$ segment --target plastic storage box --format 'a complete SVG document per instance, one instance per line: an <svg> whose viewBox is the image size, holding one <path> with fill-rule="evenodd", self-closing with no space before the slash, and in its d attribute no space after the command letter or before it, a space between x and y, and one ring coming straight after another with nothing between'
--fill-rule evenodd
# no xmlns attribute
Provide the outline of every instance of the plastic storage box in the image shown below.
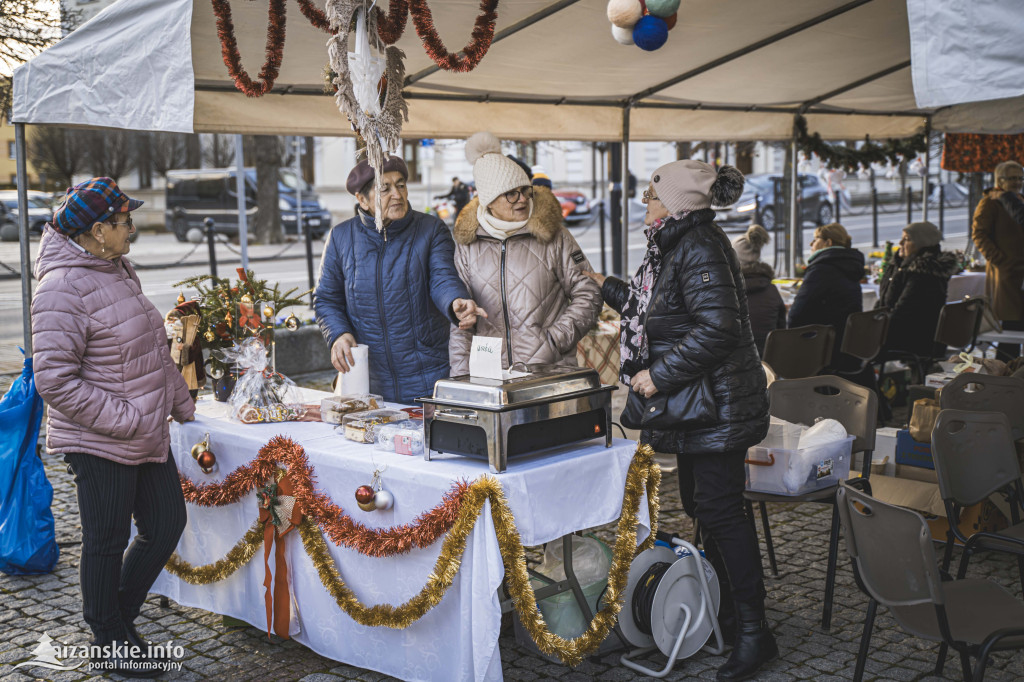
<svg viewBox="0 0 1024 682"><path fill-rule="evenodd" d="M748 449L745 465L746 469L746 489L752 491L785 495L800 495L832 486L849 477L854 436L847 436L845 439L801 450L797 449L798 431L787 429L780 424L772 423L766 439L761 443Z"/></svg>
<svg viewBox="0 0 1024 682"><path fill-rule="evenodd" d="M369 394L352 394L354 395L331 396L321 399L321 420L326 423L335 424L341 424L344 416L352 413L378 409L382 400L381 395Z"/></svg>
<svg viewBox="0 0 1024 682"><path fill-rule="evenodd" d="M376 449L406 455L423 455L424 433L422 420L408 419L379 426L376 430Z"/></svg>
<svg viewBox="0 0 1024 682"><path fill-rule="evenodd" d="M400 410L390 409L373 410L353 413L344 415L342 419L342 428L347 439L362 443L375 443L377 430L381 425L406 419L408 415Z"/></svg>

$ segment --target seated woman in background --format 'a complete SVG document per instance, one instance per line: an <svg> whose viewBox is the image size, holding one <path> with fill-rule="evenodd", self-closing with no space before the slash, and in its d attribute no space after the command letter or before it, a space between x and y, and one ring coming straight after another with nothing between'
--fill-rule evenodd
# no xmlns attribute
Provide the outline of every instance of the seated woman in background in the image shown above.
<svg viewBox="0 0 1024 682"><path fill-rule="evenodd" d="M747 295L750 323L759 355L763 355L766 338L772 330L786 327L786 310L784 302L777 288L771 281L776 277L771 265L761 260L761 250L770 240L770 235L763 226L755 224L749 227L745 234L735 239L732 243L740 262L744 285Z"/></svg>
<svg viewBox="0 0 1024 682"><path fill-rule="evenodd" d="M860 282L864 275L865 256L858 250L852 248L852 239L840 223L832 223L816 229L810 246L812 250L803 279L789 312L788 324L790 328L814 324L831 325L835 331L835 341L832 366L840 362L839 354L847 318L850 314L862 311L862 294Z"/></svg>
<svg viewBox="0 0 1024 682"><path fill-rule="evenodd" d="M925 356L935 356L945 350L935 346L934 337L941 309L946 302L948 282L959 266L956 255L940 250L941 233L935 225L929 222L915 222L904 228L898 251L880 282L878 307L887 307L892 313L887 339L884 347L884 351L903 351Z"/></svg>

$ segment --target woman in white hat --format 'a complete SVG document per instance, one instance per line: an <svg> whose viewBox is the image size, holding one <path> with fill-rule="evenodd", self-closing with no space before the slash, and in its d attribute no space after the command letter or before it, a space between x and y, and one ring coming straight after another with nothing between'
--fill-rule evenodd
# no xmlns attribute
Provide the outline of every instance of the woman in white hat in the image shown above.
<svg viewBox="0 0 1024 682"><path fill-rule="evenodd" d="M455 265L473 300L488 313L471 329L451 329L450 360L453 376L467 373L472 335L503 338L502 364L506 369L517 363L576 366L576 345L596 321L602 305L600 289L584 273L593 270L579 246L564 225L560 204L548 189L532 186L530 176L514 161L502 154L499 141L490 133L476 133L466 143L466 157L472 165L477 195L460 214L452 234L456 243Z"/></svg>
<svg viewBox="0 0 1024 682"><path fill-rule="evenodd" d="M766 381L750 326L746 291L737 254L724 233L714 222L713 205L730 205L740 196L745 178L734 168L724 165L720 170L700 161L682 160L657 168L643 197L648 250L636 275L628 284L616 278L592 275L602 286L603 298L621 314L621 380L632 387L622 419L624 425L641 429L641 440L659 452L677 453L681 501L688 515L700 520L704 548L720 579L722 597L719 617L727 641L734 640L732 655L716 674L719 681L748 679L779 652L765 618L765 592L756 537L743 508L746 448L761 442L767 433L769 419Z"/></svg>

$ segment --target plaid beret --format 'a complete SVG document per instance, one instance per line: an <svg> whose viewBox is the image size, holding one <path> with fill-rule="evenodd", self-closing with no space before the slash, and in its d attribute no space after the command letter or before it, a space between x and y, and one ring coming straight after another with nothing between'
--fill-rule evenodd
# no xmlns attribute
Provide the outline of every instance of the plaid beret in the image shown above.
<svg viewBox="0 0 1024 682"><path fill-rule="evenodd" d="M131 199L120 190L113 179L105 177L97 177L69 188L62 202L53 215L52 223L55 228L69 237L74 237L90 229L95 222L103 222L116 213L124 213L138 209L144 202L140 200Z"/></svg>
<svg viewBox="0 0 1024 682"><path fill-rule="evenodd" d="M349 173L346 183L346 188L350 194L354 195L375 178L375 171L364 158ZM382 172L399 172L407 181L409 176L407 165L400 156L390 156L383 164Z"/></svg>

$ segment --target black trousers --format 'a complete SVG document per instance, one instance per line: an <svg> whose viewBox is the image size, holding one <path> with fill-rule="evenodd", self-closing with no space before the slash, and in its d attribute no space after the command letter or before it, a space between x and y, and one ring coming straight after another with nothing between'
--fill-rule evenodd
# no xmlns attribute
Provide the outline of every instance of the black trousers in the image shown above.
<svg viewBox="0 0 1024 682"><path fill-rule="evenodd" d="M131 623L138 615L145 597L177 545L186 523L186 507L175 462L169 453L166 462L125 465L90 454L68 453L64 459L70 466L76 484L82 530L82 548L80 576L84 618L92 630L97 643L102 644L124 639L123 623ZM130 526L133 515L139 532L129 548Z"/></svg>
<svg viewBox="0 0 1024 682"><path fill-rule="evenodd" d="M734 601L751 602L763 600L765 594L759 549L753 528L746 516L743 498L745 483L744 461L746 450L696 455L677 454L680 494L684 509L690 517L699 520L704 547L709 559L719 573L724 564Z"/></svg>

